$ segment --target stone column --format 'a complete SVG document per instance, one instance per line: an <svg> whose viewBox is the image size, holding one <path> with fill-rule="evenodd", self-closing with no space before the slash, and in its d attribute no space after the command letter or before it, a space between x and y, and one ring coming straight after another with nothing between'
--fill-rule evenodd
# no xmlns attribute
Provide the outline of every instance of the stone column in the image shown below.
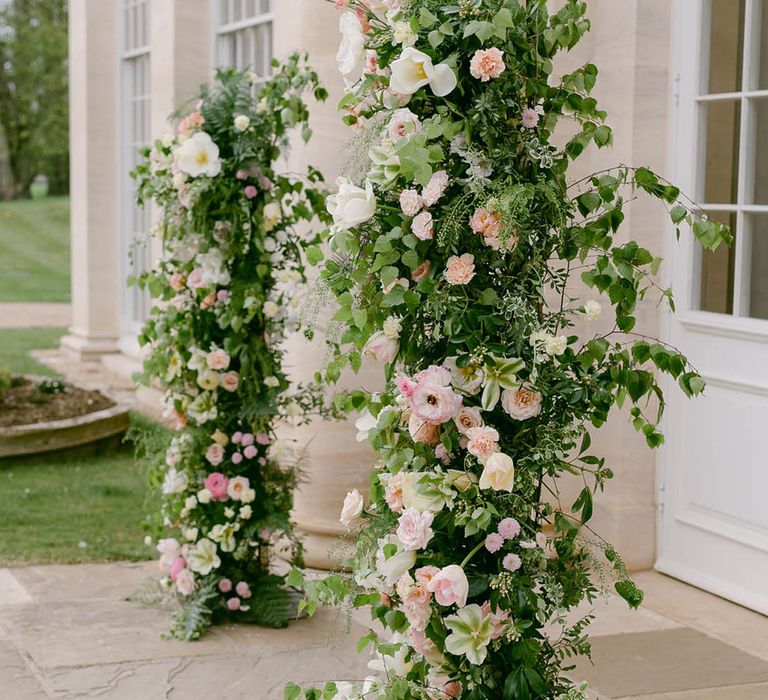
<svg viewBox="0 0 768 700"><path fill-rule="evenodd" d="M316 421L309 426L291 432L307 449L306 480L297 493L294 517L305 544L305 561L308 566L323 569L333 568L343 558L345 549L341 540L344 530L338 519L344 495L355 487L367 494L368 477L376 457L367 442L359 443L355 440L356 431L352 420L341 422ZM283 59L294 50L307 51L312 65L331 94L326 104L313 104L311 125L315 134L307 147L297 138L286 169L297 172L305 171L309 163L321 169L330 188L348 160L351 131L342 124L336 106L343 93L343 83L336 67L335 56L338 45L338 14L333 5L312 0L281 0L273 5L275 15L273 44L277 59ZM289 340L287 360L293 380L308 381L322 367L326 353L323 334L319 332L311 344L298 334ZM357 376L347 372L337 387L357 387L376 388L383 378L382 367L368 362ZM333 312L326 308L323 317L328 318Z"/></svg>
<svg viewBox="0 0 768 700"><path fill-rule="evenodd" d="M120 328L119 318L120 296L118 174L115 164L119 155L118 122L118 72L117 3L105 0L71 0L69 6L69 43L71 211L71 258L73 318L69 333L62 340L62 346L81 359L116 351Z"/></svg>

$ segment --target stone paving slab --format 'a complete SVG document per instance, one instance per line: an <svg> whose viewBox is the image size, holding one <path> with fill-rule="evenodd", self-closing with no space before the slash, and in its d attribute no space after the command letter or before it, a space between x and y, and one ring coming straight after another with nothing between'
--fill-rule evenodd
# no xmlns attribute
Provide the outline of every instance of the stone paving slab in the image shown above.
<svg viewBox="0 0 768 700"><path fill-rule="evenodd" d="M67 328L71 323L72 313L70 304L48 303L0 303L0 329L49 327L54 328Z"/></svg>

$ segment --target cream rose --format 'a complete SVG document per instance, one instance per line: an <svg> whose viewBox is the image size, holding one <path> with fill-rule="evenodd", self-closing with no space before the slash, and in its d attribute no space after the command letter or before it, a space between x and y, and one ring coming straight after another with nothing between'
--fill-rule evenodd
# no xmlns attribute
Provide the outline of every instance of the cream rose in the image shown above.
<svg viewBox="0 0 768 700"><path fill-rule="evenodd" d="M213 370L222 370L227 369L230 363L230 357L228 353L222 349L215 349L208 353L206 357L206 362L208 367Z"/></svg>
<svg viewBox="0 0 768 700"><path fill-rule="evenodd" d="M472 407L462 406L455 417L454 421L460 434L467 435L469 430L483 426L483 422L480 407Z"/></svg>
<svg viewBox="0 0 768 700"><path fill-rule="evenodd" d="M342 508L339 520L344 526L349 528L362 514L364 506L364 499L360 492L356 489L347 493Z"/></svg>
<svg viewBox="0 0 768 700"><path fill-rule="evenodd" d="M542 397L540 393L524 387L517 389L505 389L502 394L501 399L502 406L507 413L515 420L524 420L539 415L541 408L541 403Z"/></svg>
<svg viewBox="0 0 768 700"><path fill-rule="evenodd" d="M238 373L234 371L231 371L221 375L220 379L220 383L221 387L227 391L232 392L237 391L239 384L239 377Z"/></svg>
<svg viewBox="0 0 768 700"><path fill-rule="evenodd" d="M336 182L338 189L337 194L329 196L327 200L327 209L333 218L333 225L334 233L356 227L373 217L377 209L377 205L371 183L366 180L365 188L357 187L347 178L337 178Z"/></svg>

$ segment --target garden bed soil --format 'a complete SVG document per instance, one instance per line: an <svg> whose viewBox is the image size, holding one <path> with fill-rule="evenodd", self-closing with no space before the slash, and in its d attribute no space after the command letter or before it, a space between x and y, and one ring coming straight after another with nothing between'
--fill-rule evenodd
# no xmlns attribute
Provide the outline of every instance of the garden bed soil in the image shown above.
<svg viewBox="0 0 768 700"><path fill-rule="evenodd" d="M0 392L0 428L34 424L79 417L112 407L116 404L98 391L81 389L67 384L62 392L46 393L39 390L36 382L23 378L14 380L14 385Z"/></svg>

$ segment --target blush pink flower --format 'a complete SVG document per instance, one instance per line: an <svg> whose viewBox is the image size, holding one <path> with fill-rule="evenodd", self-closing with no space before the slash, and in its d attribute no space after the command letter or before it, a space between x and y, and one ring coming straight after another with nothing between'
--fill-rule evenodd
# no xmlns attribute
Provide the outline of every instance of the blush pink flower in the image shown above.
<svg viewBox="0 0 768 700"><path fill-rule="evenodd" d="M489 601L485 601L481 607L484 616L491 618L491 624L492 628L491 639L494 640L499 639L505 632L511 623L511 619L508 612L498 609L494 612Z"/></svg>
<svg viewBox="0 0 768 700"><path fill-rule="evenodd" d="M385 500L393 512L400 513L403 509L403 488L404 474L400 472L389 477L385 486Z"/></svg>
<svg viewBox="0 0 768 700"><path fill-rule="evenodd" d="M483 426L483 420L481 415L481 411L479 407L472 407L462 406L458 412L454 419L458 430L460 434L465 435L470 429Z"/></svg>
<svg viewBox="0 0 768 700"><path fill-rule="evenodd" d="M411 399L411 405L414 417L435 425L446 423L456 415L462 404L462 397L454 392L449 386L444 386L432 380L421 380L414 390Z"/></svg>
<svg viewBox="0 0 768 700"><path fill-rule="evenodd" d="M405 216L414 217L420 212L423 206L423 200L416 190L410 189L406 189L401 192L399 199L400 206Z"/></svg>
<svg viewBox="0 0 768 700"><path fill-rule="evenodd" d="M447 465L451 463L452 456L445 447L442 443L441 443L436 446L435 451L435 456L442 464Z"/></svg>
<svg viewBox="0 0 768 700"><path fill-rule="evenodd" d="M180 135L188 135L192 132L198 129L205 123L205 119L199 111L193 111L181 120L178 127L178 131Z"/></svg>
<svg viewBox="0 0 768 700"><path fill-rule="evenodd" d="M433 447L440 442L440 432L438 426L420 418L412 414L409 419L408 427L410 436L415 442L419 442Z"/></svg>
<svg viewBox="0 0 768 700"><path fill-rule="evenodd" d="M410 136L420 132L421 126L418 117L407 108L402 108L394 111L387 128L388 134L391 141L395 142L402 138Z"/></svg>
<svg viewBox="0 0 768 700"><path fill-rule="evenodd" d="M470 61L470 72L473 77L482 81L486 82L493 78L498 78L504 71L506 67L503 58L503 52L495 47L491 47L493 48L477 50Z"/></svg>
<svg viewBox="0 0 768 700"><path fill-rule="evenodd" d="M497 430L491 427L482 426L471 428L466 433L469 440L467 444L467 450L476 457L481 464L484 464L491 455L499 451L499 434Z"/></svg>
<svg viewBox="0 0 768 700"><path fill-rule="evenodd" d="M454 564L443 568L436 574L432 577L427 586L428 590L434 593L435 599L440 605L445 606L456 604L460 609L466 605L468 593L468 581L464 572L460 566Z"/></svg>
<svg viewBox="0 0 768 700"><path fill-rule="evenodd" d="M224 448L220 445L216 443L210 445L206 452L206 460L214 466L218 466L223 461L224 455Z"/></svg>
<svg viewBox="0 0 768 700"><path fill-rule="evenodd" d="M405 375L400 374L395 378L395 383L400 394L409 399L412 395L418 383Z"/></svg>
<svg viewBox="0 0 768 700"><path fill-rule="evenodd" d="M538 124L540 120L540 115L535 109L527 108L522 111L521 117L521 121L524 128L530 129L534 129Z"/></svg>
<svg viewBox="0 0 768 700"><path fill-rule="evenodd" d="M188 568L184 568L177 573L175 584L177 592L183 596L187 596L191 595L195 588L195 576Z"/></svg>
<svg viewBox="0 0 768 700"><path fill-rule="evenodd" d="M196 268L192 270L187 278L186 284L189 289L198 289L205 286L205 284L203 281L203 270L200 268Z"/></svg>
<svg viewBox="0 0 768 700"><path fill-rule="evenodd" d="M237 391L239 384L239 376L237 372L231 371L225 373L221 375L220 380L220 386L227 391L232 392Z"/></svg>
<svg viewBox="0 0 768 700"><path fill-rule="evenodd" d="M429 260L427 260L420 264L413 270L411 274L412 279L416 284L428 275L430 270L431 264Z"/></svg>
<svg viewBox="0 0 768 700"><path fill-rule="evenodd" d="M502 392L501 403L503 408L514 420L523 420L540 415L542 396L539 392L523 387L516 390L506 389Z"/></svg>
<svg viewBox="0 0 768 700"><path fill-rule="evenodd" d="M484 545L487 551L491 553L495 553L499 551L502 547L504 543L504 538L500 534L496 533L491 533L487 535L485 540Z"/></svg>
<svg viewBox="0 0 768 700"><path fill-rule="evenodd" d="M204 482L204 486L211 494L211 498L214 500L225 501L228 497L227 491L228 485L228 479L223 473L215 472L209 475Z"/></svg>
<svg viewBox="0 0 768 700"><path fill-rule="evenodd" d="M417 583L424 586L427 586L431 580L440 570L438 567L430 565L422 567L415 570L414 575Z"/></svg>
<svg viewBox="0 0 768 700"><path fill-rule="evenodd" d="M467 253L460 256L452 256L448 259L444 275L449 284L454 285L466 285L472 280L475 275L474 255Z"/></svg>
<svg viewBox="0 0 768 700"><path fill-rule="evenodd" d="M213 370L224 370L230 365L230 356L224 349L215 349L208 353L206 357L206 362L208 367Z"/></svg>
<svg viewBox="0 0 768 700"><path fill-rule="evenodd" d="M440 198L446 190L449 180L447 172L443 170L434 173L429 182L424 188L422 192L422 197L424 204L428 207L433 206Z"/></svg>
<svg viewBox="0 0 768 700"><path fill-rule="evenodd" d="M503 567L510 572L514 572L521 568L522 564L521 558L517 554L511 553L505 556L502 562Z"/></svg>
<svg viewBox="0 0 768 700"><path fill-rule="evenodd" d="M236 452L231 455L231 462L236 465L240 464L243 460L243 454L239 452Z"/></svg>
<svg viewBox="0 0 768 700"><path fill-rule="evenodd" d="M249 185L244 188L243 193L247 199L251 199L255 198L258 194L257 188L253 185Z"/></svg>
<svg viewBox="0 0 768 700"><path fill-rule="evenodd" d="M241 437L241 444L244 446L249 446L254 444L255 439L253 433L244 433Z"/></svg>
<svg viewBox="0 0 768 700"><path fill-rule="evenodd" d="M402 544L405 550L415 550L424 549L428 544L434 534L431 526L434 516L431 512L427 512L421 513L414 509L410 508L403 511L398 522L396 533Z"/></svg>
<svg viewBox="0 0 768 700"><path fill-rule="evenodd" d="M229 481L228 486L228 494L231 499L238 501L242 499L243 493L250 489L249 478L241 476L236 476Z"/></svg>
<svg viewBox="0 0 768 700"><path fill-rule="evenodd" d="M228 610L233 611L237 611L241 606L241 602L239 598L234 597L227 600L227 606Z"/></svg>
<svg viewBox="0 0 768 700"><path fill-rule="evenodd" d="M417 215L413 220L411 224L411 229L415 236L421 240L429 240L434 238L434 231L432 214L426 211Z"/></svg>
<svg viewBox="0 0 768 700"><path fill-rule="evenodd" d="M368 73L377 73L379 69L379 59L377 51L369 49L366 51L365 64L365 71Z"/></svg>
<svg viewBox="0 0 768 700"><path fill-rule="evenodd" d="M231 591L233 586L230 579L225 578L220 580L218 586L219 590L223 593L227 593Z"/></svg>
<svg viewBox="0 0 768 700"><path fill-rule="evenodd" d="M246 599L251 598L252 594L251 590L247 582L242 581L237 584L235 589L237 593L241 598Z"/></svg>
<svg viewBox="0 0 768 700"><path fill-rule="evenodd" d="M178 556L174 561L170 568L169 575L172 581L176 581L178 575L182 570L186 568L186 561L182 556Z"/></svg>
<svg viewBox="0 0 768 700"><path fill-rule="evenodd" d="M181 273L175 272L170 276L169 280L169 284L171 288L175 291L181 291L184 287L186 280L185 276Z"/></svg>
<svg viewBox="0 0 768 700"><path fill-rule="evenodd" d="M521 527L518 521L514 518L508 517L499 522L498 530L499 534L507 540L512 539L518 535L521 531Z"/></svg>
<svg viewBox="0 0 768 700"><path fill-rule="evenodd" d="M363 352L374 357L380 362L386 364L392 363L396 357L399 350L399 340L390 338L383 331L379 331L370 337L365 346Z"/></svg>

